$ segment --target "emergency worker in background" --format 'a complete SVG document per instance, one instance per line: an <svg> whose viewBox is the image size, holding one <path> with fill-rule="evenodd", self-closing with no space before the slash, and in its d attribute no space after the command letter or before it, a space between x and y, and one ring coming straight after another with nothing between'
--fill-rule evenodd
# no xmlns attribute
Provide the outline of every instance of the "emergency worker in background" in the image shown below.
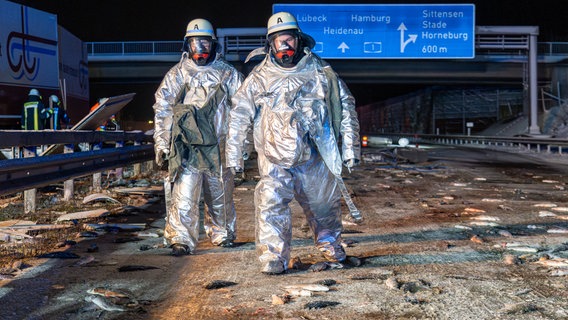
<svg viewBox="0 0 568 320"><path fill-rule="evenodd" d="M49 98L49 102L48 109L49 117L46 122L46 129L60 130L70 123L70 119L64 109L65 108L61 108L61 104L59 98L55 95L51 95Z"/></svg>
<svg viewBox="0 0 568 320"><path fill-rule="evenodd" d="M31 89L28 95L28 99L25 103L22 111L21 124L21 128L24 130L43 130L45 121L49 118L49 114L44 105L42 101L41 95L37 89Z"/></svg>
<svg viewBox="0 0 568 320"><path fill-rule="evenodd" d="M210 22L203 19L196 19L189 22L184 40L183 52L180 62L169 70L155 94L155 129L154 134L156 162L160 167L168 163L168 177L165 178L166 210L165 243L172 247L172 254L176 256L190 254L196 249L199 233L199 201L202 190L206 206L205 225L206 233L214 245L232 247L236 236L236 216L233 199L234 176L230 169L225 167L225 143L231 99L242 82L244 76L220 56L220 48Z"/></svg>
<svg viewBox="0 0 568 320"><path fill-rule="evenodd" d="M315 41L308 35L302 33L295 18L287 12L281 12L273 15L268 21L267 48L261 51L266 55L245 80L233 99L227 143L227 166L238 172L243 166L241 147L246 137L248 125L253 122L254 145L257 152L260 178L255 190L255 203L257 220L256 241L262 273L278 274L286 271L290 259L292 234L292 218L289 203L295 198L302 207L314 236L315 244L328 262L342 262L347 258L341 243L342 231L340 193L336 177L341 174L342 164L350 168L356 165L360 158L359 125L353 96L327 63L311 52ZM339 133L342 139L342 152L339 151L338 143Z"/></svg>

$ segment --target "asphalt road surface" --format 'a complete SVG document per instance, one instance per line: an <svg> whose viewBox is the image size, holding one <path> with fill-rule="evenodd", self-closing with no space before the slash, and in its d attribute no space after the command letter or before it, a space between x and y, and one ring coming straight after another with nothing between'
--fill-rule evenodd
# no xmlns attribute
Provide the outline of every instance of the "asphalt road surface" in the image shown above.
<svg viewBox="0 0 568 320"><path fill-rule="evenodd" d="M392 149L365 149L364 163L344 179L365 221L360 226L345 220L343 237L348 255L360 258L364 263L359 267L347 266L314 272L308 269L324 259L313 246L311 234L302 227L304 221L297 203L293 202L293 256L297 262L286 274L275 276L261 275L256 259L254 236L255 227L253 193L257 177L255 160L249 161L244 182L235 188L235 201L238 215L237 248L214 247L204 236L193 256L171 257L169 249L162 246L161 229L164 223L163 195L153 192L131 193L108 187L108 194L130 208L96 220L100 223L146 224L144 232L109 229L95 237L77 237L76 233L65 236L79 242L57 250L78 255L76 259L34 258L13 278L0 281L0 319L568 319L568 207L566 166L559 162L543 160L541 156L498 153L486 150L429 149L426 162L411 163L396 156ZM89 209L91 204L78 208L64 208L69 212ZM98 203L96 207L118 207L108 203ZM159 188L159 176L149 180ZM63 208L45 209L52 213ZM123 271L126 266L136 271Z"/></svg>

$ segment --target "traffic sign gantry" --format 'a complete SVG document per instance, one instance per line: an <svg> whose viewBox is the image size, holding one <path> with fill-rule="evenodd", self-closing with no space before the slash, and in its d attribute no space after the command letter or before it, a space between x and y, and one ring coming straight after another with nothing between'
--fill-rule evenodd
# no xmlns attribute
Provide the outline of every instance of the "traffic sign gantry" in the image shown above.
<svg viewBox="0 0 568 320"><path fill-rule="evenodd" d="M313 51L323 58L342 59L445 59L474 58L475 54L475 15L475 8L473 4L369 4L363 5L273 4L273 13L284 11L289 12L295 16L303 32L312 36L317 41Z"/></svg>

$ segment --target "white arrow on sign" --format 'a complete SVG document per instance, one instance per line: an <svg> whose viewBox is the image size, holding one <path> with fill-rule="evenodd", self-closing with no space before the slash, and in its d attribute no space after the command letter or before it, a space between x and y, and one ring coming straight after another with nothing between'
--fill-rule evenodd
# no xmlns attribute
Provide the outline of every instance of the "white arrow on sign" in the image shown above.
<svg viewBox="0 0 568 320"><path fill-rule="evenodd" d="M342 54L343 52L344 54L346 49L350 49L345 42L343 42L338 46L338 50L339 48L342 52Z"/></svg>
<svg viewBox="0 0 568 320"><path fill-rule="evenodd" d="M404 37L404 31L408 30L404 24L405 23L401 23L397 30L401 31L400 32L400 52L403 53L407 44L408 44L411 42L415 43L417 38L417 34L409 34L409 40L408 38L405 42Z"/></svg>

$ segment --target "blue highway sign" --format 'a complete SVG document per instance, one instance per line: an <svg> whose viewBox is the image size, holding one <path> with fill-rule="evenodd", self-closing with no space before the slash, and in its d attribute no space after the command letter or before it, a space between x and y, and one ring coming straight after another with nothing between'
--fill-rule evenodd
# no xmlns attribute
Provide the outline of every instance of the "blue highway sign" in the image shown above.
<svg viewBox="0 0 568 320"><path fill-rule="evenodd" d="M363 5L303 4L273 4L273 12L288 11L297 18L300 28L315 39L316 45L312 51L324 58L341 59L446 59L475 58L475 8L473 4L367 4Z"/></svg>

